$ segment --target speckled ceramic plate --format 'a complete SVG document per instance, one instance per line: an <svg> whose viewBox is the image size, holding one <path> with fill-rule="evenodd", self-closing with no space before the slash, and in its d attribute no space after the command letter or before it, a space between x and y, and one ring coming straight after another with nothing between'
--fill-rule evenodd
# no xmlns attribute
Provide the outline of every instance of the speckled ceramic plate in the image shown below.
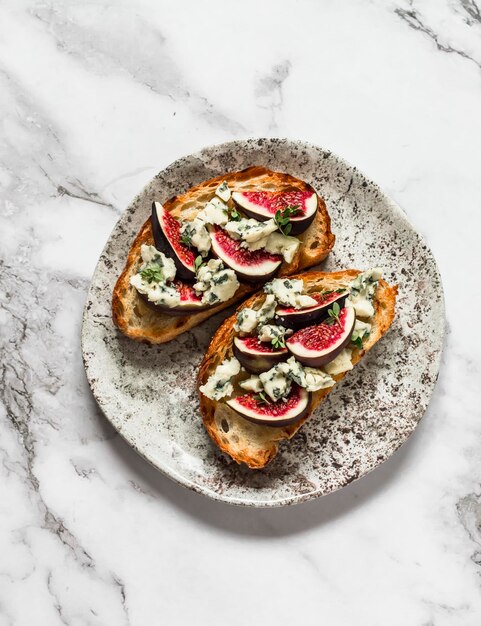
<svg viewBox="0 0 481 626"><path fill-rule="evenodd" d="M445 328L443 295L440 277L432 253L398 206L352 166L330 152L303 142L275 139L235 141L215 146L178 160L157 175L122 215L103 251L93 277L84 314L82 339L85 368L94 396L109 421L139 454L178 483L220 501L251 506L278 506L302 502L331 492L366 474L389 457L407 440L425 411L437 378ZM110 313L112 290L136 233L149 214L153 198L162 201L202 181L227 171L239 170L252 165L263 165L272 169L290 173L312 184L326 200L336 238L336 248L321 268L327 271L344 268L384 267L386 280L399 284L397 316L389 332L331 394L291 442L284 442L276 459L263 471L251 471L227 459L212 443L202 425L195 388L196 371L215 329L229 312L222 313L170 343L155 347L137 343L120 335L113 326Z"/></svg>

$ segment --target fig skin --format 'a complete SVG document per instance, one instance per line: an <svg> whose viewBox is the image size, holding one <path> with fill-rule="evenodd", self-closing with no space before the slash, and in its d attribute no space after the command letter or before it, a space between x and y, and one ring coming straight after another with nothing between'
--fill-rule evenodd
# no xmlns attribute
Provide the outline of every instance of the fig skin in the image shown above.
<svg viewBox="0 0 481 626"><path fill-rule="evenodd" d="M324 304L319 304L319 306L304 311L300 310L294 313L276 313L276 323L290 329L297 330L301 328L320 323L328 317L328 311L332 306L334 302L337 302L342 309L348 296L348 292L347 291L338 297ZM281 311L284 309L278 309Z"/></svg>
<svg viewBox="0 0 481 626"><path fill-rule="evenodd" d="M294 236L301 234L307 230L313 222L315 218L317 213L317 209L310 217L302 218L297 218L293 217L290 221L292 228L289 235Z"/></svg>
<svg viewBox="0 0 481 626"><path fill-rule="evenodd" d="M251 373L255 374L259 374L268 370L277 364L287 359L289 352L286 347L280 355L278 350L275 354L267 352L261 355L257 354L252 354L243 351L237 346L235 341L233 341L233 354L239 361L244 368Z"/></svg>
<svg viewBox="0 0 481 626"><path fill-rule="evenodd" d="M310 216L306 217L290 218L290 223L292 227L289 233L290 236L295 236L301 234L307 230L314 220L316 215L317 211ZM253 218L259 221L266 221L272 218L271 217L265 216L248 209L243 208L240 204L239 207L247 217Z"/></svg>
<svg viewBox="0 0 481 626"><path fill-rule="evenodd" d="M242 281L251 285L260 284L260 285L268 281L275 276L279 268L277 268L272 272L259 276L246 275L237 269L234 270L238 277L238 279Z"/></svg>
<svg viewBox="0 0 481 626"><path fill-rule="evenodd" d="M152 205L151 224L155 246L159 251L163 251L166 255L172 258L176 266L177 272L177 276L182 279L193 282L196 276L193 264L191 268L183 262L177 254L175 245L171 242L167 234L164 230L158 218L156 206L155 201Z"/></svg>

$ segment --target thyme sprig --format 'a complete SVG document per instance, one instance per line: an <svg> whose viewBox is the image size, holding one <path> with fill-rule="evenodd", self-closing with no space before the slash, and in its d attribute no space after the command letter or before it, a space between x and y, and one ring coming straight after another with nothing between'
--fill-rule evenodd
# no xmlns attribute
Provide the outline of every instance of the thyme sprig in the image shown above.
<svg viewBox="0 0 481 626"><path fill-rule="evenodd" d="M334 290L330 290L322 291L322 295L325 296L330 295L334 293L340 294L346 292L346 289L342 288L341 288Z"/></svg>
<svg viewBox="0 0 481 626"><path fill-rule="evenodd" d="M194 269L196 273L197 273L204 262L203 257L200 255L199 255L195 258L194 265Z"/></svg>
<svg viewBox="0 0 481 626"><path fill-rule="evenodd" d="M186 231L184 231L181 236L180 241L185 245L190 248L192 245L191 239L191 235Z"/></svg>
<svg viewBox="0 0 481 626"><path fill-rule="evenodd" d="M254 398L258 404L272 404L272 402L271 401L267 399L266 395L262 392L259 392Z"/></svg>
<svg viewBox="0 0 481 626"><path fill-rule="evenodd" d="M330 325L337 323L340 325L340 321L339 316L341 309L338 303L334 301L332 308L328 310L328 315L329 317L326 323Z"/></svg>
<svg viewBox="0 0 481 626"><path fill-rule="evenodd" d="M359 336L355 338L357 339L352 339L352 343L360 350L364 349L363 348L363 341L361 337Z"/></svg>
<svg viewBox="0 0 481 626"><path fill-rule="evenodd" d="M285 348L285 338L282 336L276 336L278 337L274 337L271 341L271 344L274 348L279 349Z"/></svg>
<svg viewBox="0 0 481 626"><path fill-rule="evenodd" d="M278 227L281 232L286 236L291 232L292 228L291 217L298 215L301 211L299 205L292 205L290 206L286 206L284 210L277 210L275 214L274 220Z"/></svg>
<svg viewBox="0 0 481 626"><path fill-rule="evenodd" d="M149 284L153 282L162 282L164 278L163 274L162 269L159 265L150 265L141 270L140 274L143 280L147 281Z"/></svg>

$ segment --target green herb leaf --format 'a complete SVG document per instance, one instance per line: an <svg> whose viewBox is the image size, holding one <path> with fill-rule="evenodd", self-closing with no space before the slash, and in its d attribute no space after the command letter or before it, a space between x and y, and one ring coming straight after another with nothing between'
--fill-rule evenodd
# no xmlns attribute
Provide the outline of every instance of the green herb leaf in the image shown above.
<svg viewBox="0 0 481 626"><path fill-rule="evenodd" d="M230 214L230 219L234 221L239 221L241 220L241 216L239 212L235 209L232 209L232 210Z"/></svg>
<svg viewBox="0 0 481 626"><path fill-rule="evenodd" d="M289 205L291 206L287 206L284 210L284 213L288 216L295 216L302 212L300 208L300 205Z"/></svg>
<svg viewBox="0 0 481 626"><path fill-rule="evenodd" d="M278 227L281 232L286 236L290 233L292 229L292 225L290 221L291 217L296 215L300 212L299 205L294 205L292 206L287 206L283 211L277 210L275 214L274 220Z"/></svg>
<svg viewBox="0 0 481 626"><path fill-rule="evenodd" d="M281 336L278 336L271 340L271 344L274 348L279 349L281 349L285 347L285 338Z"/></svg>
<svg viewBox="0 0 481 626"><path fill-rule="evenodd" d="M267 398L263 392L261 392L253 398L259 403L257 404L271 404L271 401L267 399Z"/></svg>
<svg viewBox="0 0 481 626"><path fill-rule="evenodd" d="M354 340L353 338L352 343L360 350L364 349L363 348L363 341L361 337L359 336Z"/></svg>
<svg viewBox="0 0 481 626"><path fill-rule="evenodd" d="M153 282L161 282L165 279L162 272L162 268L158 265L150 265L141 270L140 274L143 280L147 281L149 284Z"/></svg>
<svg viewBox="0 0 481 626"><path fill-rule="evenodd" d="M326 323L330 325L332 325L337 322L340 326L340 322L339 315L341 310L339 304L336 302L334 302L332 308L328 310L328 314L329 318Z"/></svg>
<svg viewBox="0 0 481 626"><path fill-rule="evenodd" d="M183 244L190 248L192 244L191 241L191 237L186 230L181 236L181 239L180 239Z"/></svg>
<svg viewBox="0 0 481 626"><path fill-rule="evenodd" d="M196 273L198 272L200 268L203 264L204 263L203 259L204 258L200 255L196 257L194 264L194 268Z"/></svg>
<svg viewBox="0 0 481 626"><path fill-rule="evenodd" d="M321 292L321 293L324 299L333 294L337 294L346 293L346 289L340 288L342 289L330 290L325 290Z"/></svg>

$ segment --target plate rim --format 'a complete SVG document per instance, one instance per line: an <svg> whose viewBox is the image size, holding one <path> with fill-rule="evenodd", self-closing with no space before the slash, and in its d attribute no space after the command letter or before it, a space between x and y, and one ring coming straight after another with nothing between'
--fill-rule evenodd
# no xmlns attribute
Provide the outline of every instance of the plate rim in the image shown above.
<svg viewBox="0 0 481 626"><path fill-rule="evenodd" d="M345 158L330 150L309 141L284 137L250 137L207 145L196 151L179 157L161 169L142 188L122 211L114 225L99 256L91 277L82 314L81 333L81 352L85 373L90 390L103 416L128 445L132 449L144 460L162 474L177 484L190 490L213 500L231 505L258 508L280 508L284 506L291 506L330 495L362 479L391 459L411 438L428 409L437 386L446 340L446 314L444 288L441 273L436 259L424 236L410 222L407 214L399 204L383 191L381 187L356 166L350 164ZM87 331L86 327L93 286L93 279L102 261L113 234L124 217L127 210L143 196L155 177L160 173L176 167L180 162L188 158L202 160L202 155L216 149L225 149L241 144L252 144L261 141L271 143L288 144L317 150L328 154L347 169L353 170L365 180L379 193L399 219L403 221L409 230L414 231L430 256L439 281L440 299L439 303L442 325L440 332L440 346L433 364L435 368L435 379L431 387L426 405L415 426L387 457L367 471L346 484L324 492L314 490L297 495L273 499L256 500L227 496L198 484L182 475L169 466L161 467L153 462L139 447L122 432L109 417L102 399L93 386L89 374L89 365L86 360L85 347Z"/></svg>

